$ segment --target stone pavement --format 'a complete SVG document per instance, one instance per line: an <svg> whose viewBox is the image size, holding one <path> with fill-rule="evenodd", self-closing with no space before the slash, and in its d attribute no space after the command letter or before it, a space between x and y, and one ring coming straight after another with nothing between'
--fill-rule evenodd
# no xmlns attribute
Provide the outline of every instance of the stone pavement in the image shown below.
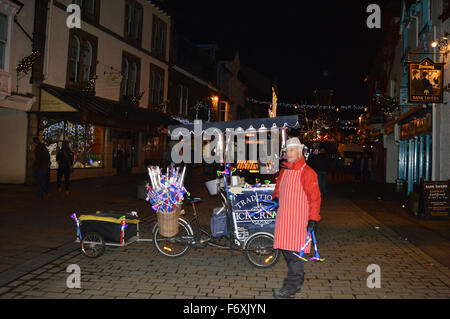
<svg viewBox="0 0 450 319"><path fill-rule="evenodd" d="M4 222L0 236L0 286L22 273L27 272L47 263L52 260L77 248L73 243L74 235L74 223L70 217L73 212L94 212L98 210L122 210L126 211L137 210L141 218L148 218L154 215L146 202L137 198L137 183L145 179L145 175L133 175L129 176L118 176L72 181L70 197L57 192L55 184L50 186L50 196L42 201L38 200L33 186L21 185L0 185L0 216Z"/></svg>
<svg viewBox="0 0 450 319"><path fill-rule="evenodd" d="M19 277L0 286L0 298L6 299L13 298L167 298L252 298L261 299L272 298L272 291L280 287L287 270L284 260L280 259L272 269L260 270L250 266L241 252L232 252L209 247L201 249L193 249L186 255L178 259L171 259L158 255L150 242L138 242L124 248L108 248L103 256L97 259L89 259L83 256L79 250L62 252ZM450 298L450 270L436 261L362 210L350 200L326 198L322 206L322 221L319 226L317 237L320 255L326 258L324 263L308 262L305 266L306 276L302 291L295 298L361 298L365 299L378 298ZM83 206L84 209L94 209L95 205L126 208L142 204L134 199L131 190L128 197L120 197L117 188L133 185L132 179L123 177L123 184L111 186L106 178L101 187L95 182L84 190L107 189L111 196L106 196L99 191L90 199L81 200L84 196L72 194L79 202L72 203L55 220L44 220L42 214L36 217L36 234L50 223L61 223L64 227L52 234L41 234L48 239L42 239L42 250L47 253L53 249L48 243L54 241L68 246L75 235L75 225L67 216L70 209ZM205 201L199 205L202 216L202 223L207 227L212 207L218 206L218 199L205 194L199 187L193 194L205 197ZM80 265L81 272L81 289L69 289L65 283L70 274L65 270L72 264ZM372 264L379 265L381 272L381 288L367 288L368 275L367 267ZM151 211L146 210L144 201L140 210L147 217L141 228L144 237L149 237L152 224ZM29 245L30 249L33 245L24 241L22 245ZM11 266L6 272L19 267ZM8 236L16 236L12 230Z"/></svg>

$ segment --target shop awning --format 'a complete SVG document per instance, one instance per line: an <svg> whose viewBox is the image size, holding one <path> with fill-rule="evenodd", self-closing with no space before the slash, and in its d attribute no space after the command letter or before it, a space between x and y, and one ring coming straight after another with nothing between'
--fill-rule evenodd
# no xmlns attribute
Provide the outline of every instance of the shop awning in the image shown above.
<svg viewBox="0 0 450 319"><path fill-rule="evenodd" d="M95 124L116 128L140 130L145 130L149 127L158 127L161 125L165 126L179 124L180 122L167 115L148 111L138 107L134 107L111 100L87 94L83 94L81 91L72 89L62 88L46 84L41 84L41 98L39 111L42 113L53 114L63 118L66 115L73 118L75 112L79 118Z"/></svg>
<svg viewBox="0 0 450 319"><path fill-rule="evenodd" d="M283 126L292 127L298 127L298 115L291 115L289 116L282 116L271 118L256 118L239 120L223 122L208 122L202 123L202 130L204 131L209 128L216 128L225 133L227 129L232 129L236 130L241 127L244 131L252 127L257 130L264 126L266 128L270 130L274 124L276 126L281 129ZM169 125L168 130L170 135L176 128L183 128L189 130L190 132L194 132L194 124L189 124L185 125Z"/></svg>
<svg viewBox="0 0 450 319"><path fill-rule="evenodd" d="M432 111L430 106L423 107L423 105L419 105L402 114L396 119L389 122L384 125L384 129L388 132L392 132L394 128L394 125L398 123L400 125L411 121L417 118L425 117L427 113L429 113Z"/></svg>

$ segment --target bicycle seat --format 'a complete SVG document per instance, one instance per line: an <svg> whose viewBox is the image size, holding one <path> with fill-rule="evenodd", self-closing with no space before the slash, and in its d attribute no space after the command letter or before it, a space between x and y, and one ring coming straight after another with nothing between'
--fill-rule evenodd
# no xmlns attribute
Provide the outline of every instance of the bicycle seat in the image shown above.
<svg viewBox="0 0 450 319"><path fill-rule="evenodd" d="M186 198L185 198L184 202L189 204L192 203L196 203L202 201L202 199L198 197L188 197Z"/></svg>

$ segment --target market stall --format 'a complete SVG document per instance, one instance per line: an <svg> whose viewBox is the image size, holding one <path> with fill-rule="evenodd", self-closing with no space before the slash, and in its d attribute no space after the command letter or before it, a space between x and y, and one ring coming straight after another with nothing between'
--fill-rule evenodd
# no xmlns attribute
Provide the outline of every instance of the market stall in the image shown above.
<svg viewBox="0 0 450 319"><path fill-rule="evenodd" d="M279 149L283 147L287 137L287 129L299 127L297 115L290 115L271 118L261 118L240 120L224 122L210 122L204 123L197 120L194 124L178 125L170 125L168 128L168 133L173 141L180 141L181 138L189 148L182 154L190 153L192 145L194 150L200 150L195 158L183 157L185 164L187 158L196 163L209 163L203 158L209 142L214 150L214 162L221 164L230 163L238 169L239 176L246 175L248 182L255 184L256 175L265 175L259 179L268 179L268 175L278 172ZM254 174L251 179L248 173ZM211 136L215 136L213 143L211 137Z"/></svg>

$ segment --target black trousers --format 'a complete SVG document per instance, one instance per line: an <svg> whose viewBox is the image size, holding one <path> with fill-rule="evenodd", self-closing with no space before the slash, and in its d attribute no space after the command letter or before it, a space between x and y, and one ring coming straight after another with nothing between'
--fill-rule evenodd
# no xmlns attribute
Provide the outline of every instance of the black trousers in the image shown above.
<svg viewBox="0 0 450 319"><path fill-rule="evenodd" d="M60 188L62 183L62 177L64 174L65 186L65 190L68 191L70 186L70 172L71 168L69 167L59 167L57 173L57 187Z"/></svg>
<svg viewBox="0 0 450 319"><path fill-rule="evenodd" d="M294 292L300 289L304 281L304 262L296 256L294 255L292 251L285 250L281 250L286 261L288 269L287 275L283 282L283 288Z"/></svg>
<svg viewBox="0 0 450 319"><path fill-rule="evenodd" d="M37 168L35 171L36 185L38 196L39 199L43 199L44 193L48 194L47 172L47 169Z"/></svg>

